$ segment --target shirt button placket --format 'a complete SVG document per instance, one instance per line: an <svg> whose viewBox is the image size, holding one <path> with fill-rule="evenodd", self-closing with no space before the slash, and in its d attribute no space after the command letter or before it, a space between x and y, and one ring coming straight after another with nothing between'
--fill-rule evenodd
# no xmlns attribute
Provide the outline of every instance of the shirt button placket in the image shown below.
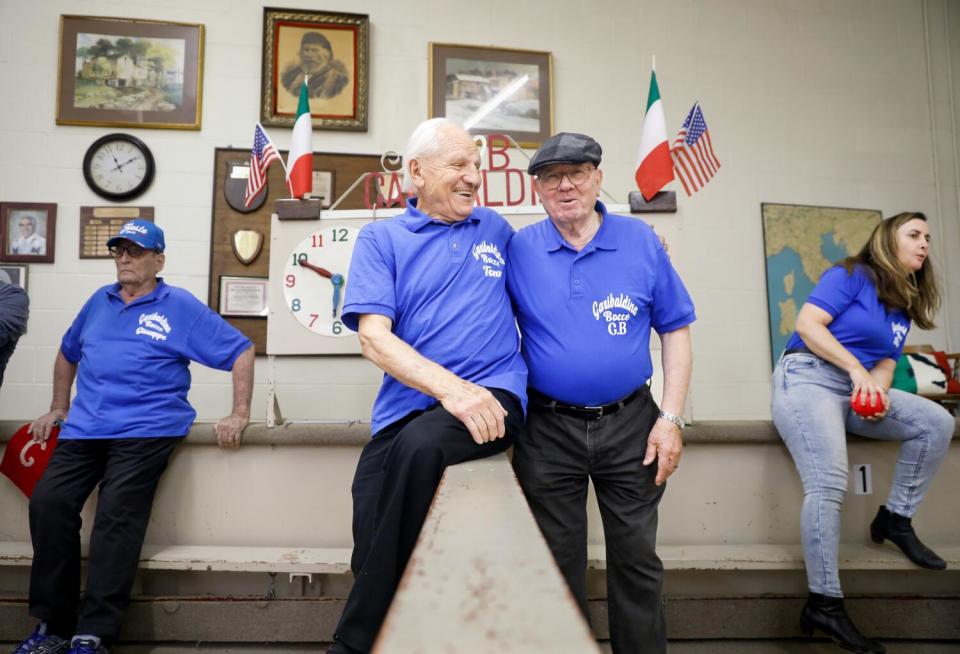
<svg viewBox="0 0 960 654"><path fill-rule="evenodd" d="M584 290L583 275L576 264L571 266L570 275L570 293L571 297L578 297L584 295Z"/></svg>

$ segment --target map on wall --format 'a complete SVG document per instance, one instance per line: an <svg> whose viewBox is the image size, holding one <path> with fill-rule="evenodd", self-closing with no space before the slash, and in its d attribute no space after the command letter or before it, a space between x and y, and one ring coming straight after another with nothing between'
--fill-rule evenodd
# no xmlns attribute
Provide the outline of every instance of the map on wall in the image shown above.
<svg viewBox="0 0 960 654"><path fill-rule="evenodd" d="M762 203L766 279L772 362L774 367L794 329L797 314L822 274L836 262L859 251L866 242L875 225L882 219L880 211L868 210Z"/></svg>

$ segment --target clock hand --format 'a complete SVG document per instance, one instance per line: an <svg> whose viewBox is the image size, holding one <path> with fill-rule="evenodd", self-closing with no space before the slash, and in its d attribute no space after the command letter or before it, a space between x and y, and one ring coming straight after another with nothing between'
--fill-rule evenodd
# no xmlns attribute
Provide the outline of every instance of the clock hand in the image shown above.
<svg viewBox="0 0 960 654"><path fill-rule="evenodd" d="M114 170L118 170L122 171L123 166L135 161L140 158L135 156L122 163L122 164L118 162L114 159L117 164L118 165L112 169Z"/></svg>
<svg viewBox="0 0 960 654"><path fill-rule="evenodd" d="M110 152L112 158L115 164L120 165L116 157L114 152L108 149L108 152Z"/></svg>
<svg viewBox="0 0 960 654"><path fill-rule="evenodd" d="M328 278L332 278L334 275L324 268L314 265L305 260L298 261L299 265L308 269L312 270L322 276Z"/></svg>
<svg viewBox="0 0 960 654"><path fill-rule="evenodd" d="M331 279L333 286L333 306L332 317L336 319L338 310L340 306L341 294L341 289L344 284L344 277L340 274L334 274Z"/></svg>

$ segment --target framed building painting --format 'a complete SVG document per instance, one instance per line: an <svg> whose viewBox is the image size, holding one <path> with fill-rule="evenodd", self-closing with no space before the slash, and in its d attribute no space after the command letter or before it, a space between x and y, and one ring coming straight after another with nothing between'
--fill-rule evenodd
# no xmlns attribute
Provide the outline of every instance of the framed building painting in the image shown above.
<svg viewBox="0 0 960 654"><path fill-rule="evenodd" d="M61 15L56 122L62 125L92 125L199 130L201 125L204 25L123 18Z"/></svg>
<svg viewBox="0 0 960 654"><path fill-rule="evenodd" d="M858 252L868 240L869 235L882 218L880 210L870 210L767 203L761 203L764 241L764 256L772 364L774 368L794 330L797 314L823 273L837 262Z"/></svg>
<svg viewBox="0 0 960 654"><path fill-rule="evenodd" d="M306 78L313 129L366 131L369 84L369 16L359 14L268 8L264 8L261 91L261 124L268 126L292 126L295 122L301 88Z"/></svg>
<svg viewBox="0 0 960 654"><path fill-rule="evenodd" d="M510 134L522 147L537 147L553 134L553 106L552 55L548 52L449 44L431 43L429 54L429 117L447 117L474 134Z"/></svg>

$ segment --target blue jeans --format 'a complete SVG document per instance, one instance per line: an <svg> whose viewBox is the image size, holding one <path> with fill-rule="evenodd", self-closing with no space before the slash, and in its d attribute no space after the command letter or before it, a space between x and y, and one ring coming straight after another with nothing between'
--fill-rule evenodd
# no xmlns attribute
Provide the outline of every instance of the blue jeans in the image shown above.
<svg viewBox="0 0 960 654"><path fill-rule="evenodd" d="M853 383L846 372L812 354L796 353L783 356L773 374L772 419L793 458L804 488L804 499L801 517L801 535L810 592L842 598L838 572L839 517L847 486L848 467L845 432L881 440L902 441L886 506L891 511L907 518L914 515L946 453L955 428L954 417L938 404L913 394L891 389L888 394L890 405L887 415L879 421L867 421L853 412L849 403Z"/></svg>

